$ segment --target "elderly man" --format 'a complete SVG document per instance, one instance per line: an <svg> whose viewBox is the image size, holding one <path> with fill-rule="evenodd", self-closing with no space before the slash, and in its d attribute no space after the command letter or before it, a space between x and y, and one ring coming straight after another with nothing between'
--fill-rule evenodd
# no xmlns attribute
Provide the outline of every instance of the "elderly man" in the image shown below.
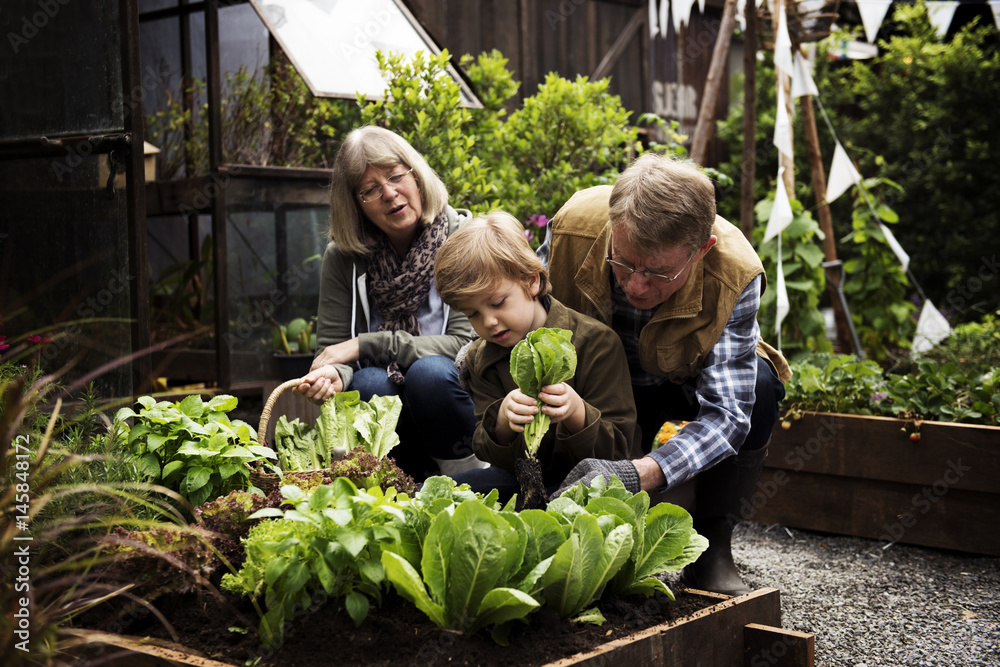
<svg viewBox="0 0 1000 667"><path fill-rule="evenodd" d="M621 337L629 359L632 385L647 455L631 461L584 460L571 471L559 491L581 481L617 475L630 490L664 491L691 511L697 530L711 542L707 551L682 573L684 582L691 587L734 595L748 593L730 553L732 532L744 500L752 500L790 368L780 354L761 340L756 317L765 283L763 267L755 251L736 227L716 215L714 184L693 164L650 154L639 157L614 186L597 186L576 193L553 218L548 260L554 296L565 304L610 325ZM649 451L659 427L667 420L689 421L673 439Z"/></svg>

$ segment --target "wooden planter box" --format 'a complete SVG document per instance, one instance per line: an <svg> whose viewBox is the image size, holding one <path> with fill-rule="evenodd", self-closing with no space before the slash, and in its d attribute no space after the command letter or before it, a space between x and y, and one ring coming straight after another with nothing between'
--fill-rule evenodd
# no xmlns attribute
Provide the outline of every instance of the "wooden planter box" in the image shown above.
<svg viewBox="0 0 1000 667"><path fill-rule="evenodd" d="M744 519L805 529L991 555L1000 555L1000 427L922 421L919 427L920 439L915 442L909 436L915 429L913 422L889 418L808 412L785 430L777 423L756 496L740 513Z"/></svg>
<svg viewBox="0 0 1000 667"><path fill-rule="evenodd" d="M765 588L737 598L705 592L694 592L716 602L712 605L683 618L649 628L631 636L609 642L587 653L579 654L549 664L544 667L627 665L638 667L729 667L765 665L772 667L814 667L814 634L780 629L780 598L778 589ZM106 647L117 650L125 649L134 653L114 657L107 664L133 667L137 666L194 665L202 667L232 667L228 664L194 654L183 646L162 640L154 641L95 632L83 632L80 638L84 645Z"/></svg>

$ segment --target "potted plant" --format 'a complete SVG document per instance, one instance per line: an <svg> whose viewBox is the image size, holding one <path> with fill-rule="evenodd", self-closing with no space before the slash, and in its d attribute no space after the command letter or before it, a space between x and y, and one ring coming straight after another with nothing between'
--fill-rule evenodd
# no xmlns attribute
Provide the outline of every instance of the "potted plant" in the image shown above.
<svg viewBox="0 0 1000 667"><path fill-rule="evenodd" d="M819 357L793 365L794 374L788 384L783 417L776 426L756 496L741 509L743 519L815 530L1000 556L1000 376L996 341L1000 334L997 317L987 316L983 322L957 327L952 336L935 349L908 361L903 373L885 373L877 364L848 355Z"/></svg>
<svg viewBox="0 0 1000 667"><path fill-rule="evenodd" d="M274 333L274 356L278 364L280 376L284 381L304 376L309 372L316 348L315 317L308 320L302 317L293 319L286 324L277 324Z"/></svg>

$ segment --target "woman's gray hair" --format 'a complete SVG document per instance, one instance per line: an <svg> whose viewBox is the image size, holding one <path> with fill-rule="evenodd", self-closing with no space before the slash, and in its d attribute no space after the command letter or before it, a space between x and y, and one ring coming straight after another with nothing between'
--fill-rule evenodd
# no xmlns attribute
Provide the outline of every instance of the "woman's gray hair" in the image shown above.
<svg viewBox="0 0 1000 667"><path fill-rule="evenodd" d="M345 139L333 163L330 191L330 237L342 252L365 255L373 248L375 227L363 213L358 193L361 178L369 166L388 168L401 164L411 168L419 190L423 209L421 219L423 224L430 224L444 211L448 203L448 193L443 183L426 161L406 140L389 130L375 126L366 126L351 131Z"/></svg>
<svg viewBox="0 0 1000 667"><path fill-rule="evenodd" d="M678 160L651 153L639 157L621 176L613 188L610 198L609 218L614 229L620 227L625 231L627 242L633 250L646 249L660 249L671 246L682 246L694 252L710 239L716 216L715 190L712 182L693 162Z"/></svg>

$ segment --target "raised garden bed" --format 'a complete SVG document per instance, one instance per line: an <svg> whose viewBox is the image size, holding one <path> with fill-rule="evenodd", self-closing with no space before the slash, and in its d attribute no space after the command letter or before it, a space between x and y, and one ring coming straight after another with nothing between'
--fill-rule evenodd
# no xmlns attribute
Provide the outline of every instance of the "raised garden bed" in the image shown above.
<svg viewBox="0 0 1000 667"><path fill-rule="evenodd" d="M761 664L806 667L814 665L814 635L780 629L780 592L767 588L736 598L699 591L679 591L677 603L653 598L632 606L619 604L603 610L609 621L603 627L569 623L556 617L542 616L511 637L510 647L496 646L488 636L467 637L435 628L410 605L390 603L356 630L343 613L337 616L325 608L302 620L279 653L261 658L260 666L309 665L339 659L358 665L516 665L546 667L589 665L628 664L638 667L696 665L706 667ZM235 620L218 613L201 618L197 604L184 606L193 624L191 630L178 626L182 641L190 641L190 647L159 638L84 633L80 656L102 655L106 658L121 650L133 652L111 660L112 665L198 665L202 667L241 665L252 656L253 638L224 632ZM205 637L217 638L214 647L206 643Z"/></svg>
<svg viewBox="0 0 1000 667"><path fill-rule="evenodd" d="M744 519L791 527L991 555L1000 555L1000 427L936 422L915 422L890 418L823 413L806 413L786 430L776 424L756 497L741 513Z"/></svg>

